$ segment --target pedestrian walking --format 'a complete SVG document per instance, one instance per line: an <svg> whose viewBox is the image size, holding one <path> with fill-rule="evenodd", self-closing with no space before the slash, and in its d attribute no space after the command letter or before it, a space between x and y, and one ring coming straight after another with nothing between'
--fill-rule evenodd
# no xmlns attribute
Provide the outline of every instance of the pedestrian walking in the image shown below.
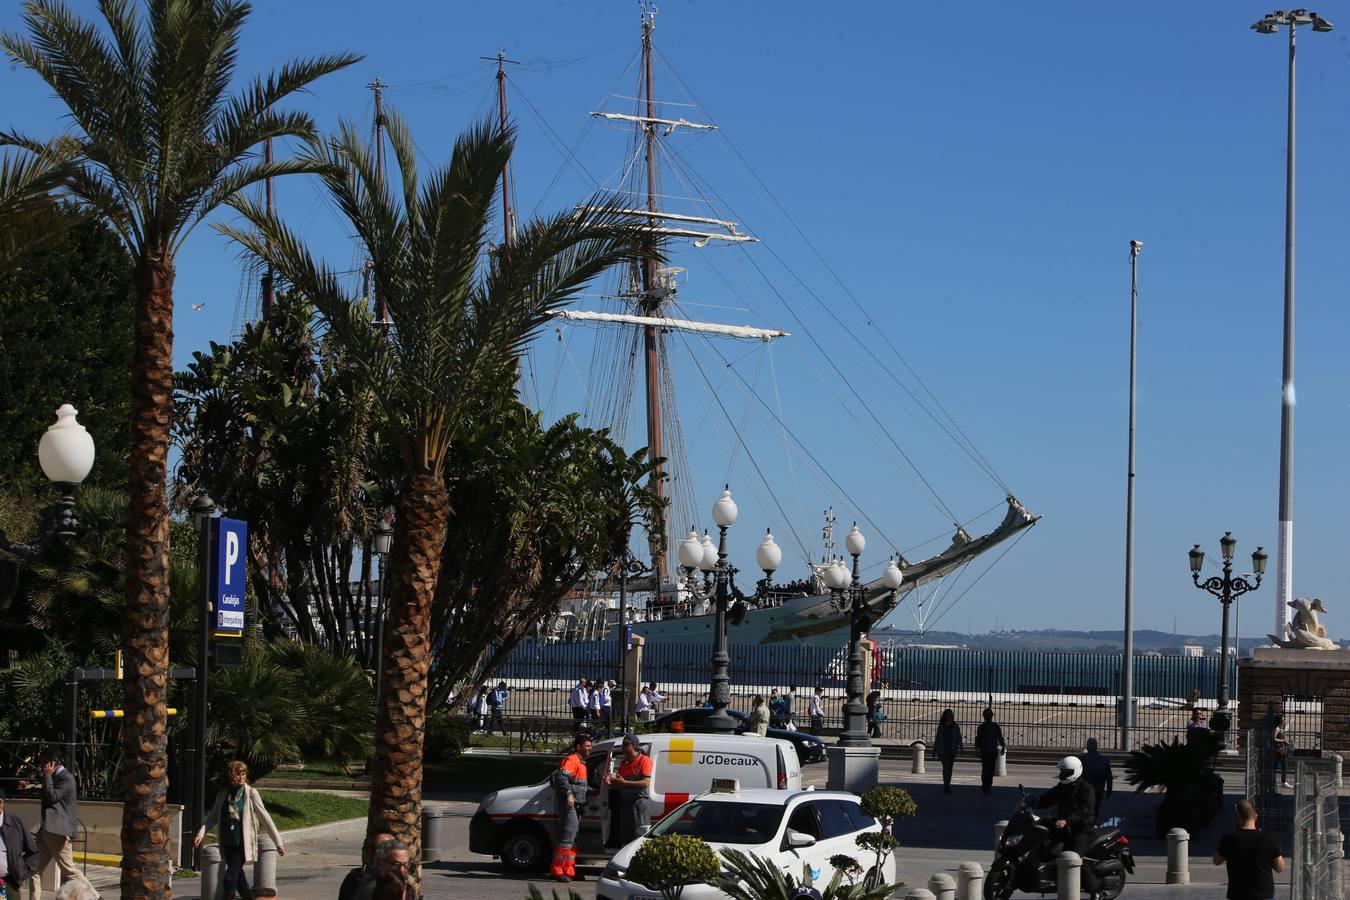
<svg viewBox="0 0 1350 900"><path fill-rule="evenodd" d="M5 810L5 792L0 788L0 895L8 895L17 900L21 888L38 870L40 852L33 834L18 815Z"/></svg>
<svg viewBox="0 0 1350 900"><path fill-rule="evenodd" d="M1093 815L1094 819L1098 818L1103 800L1111 795L1113 788L1113 772L1109 758L1099 752L1099 744L1096 737L1089 737L1086 743L1086 751L1078 756L1083 765L1083 779L1093 787L1095 800Z"/></svg>
<svg viewBox="0 0 1350 900"><path fill-rule="evenodd" d="M616 683L613 679L603 682L601 693L601 714L605 737L612 736L613 718L613 708L612 704L613 694Z"/></svg>
<svg viewBox="0 0 1350 900"><path fill-rule="evenodd" d="M588 709L592 733L598 733L604 728L602 723L605 685L599 678L590 682L591 687L588 697Z"/></svg>
<svg viewBox="0 0 1350 900"><path fill-rule="evenodd" d="M487 729L487 733L490 737L494 732L494 726L504 736L508 733L504 723L504 707L510 695L506 681L502 680L488 696L490 711L490 718Z"/></svg>
<svg viewBox="0 0 1350 900"><path fill-rule="evenodd" d="M649 697L650 708L652 716L658 715L662 710L662 705L667 700L666 696L659 692L656 682L650 682L647 689Z"/></svg>
<svg viewBox="0 0 1350 900"><path fill-rule="evenodd" d="M1203 717L1203 713L1200 709L1196 708L1192 710L1191 716L1186 726L1186 739L1189 743L1197 733L1210 731Z"/></svg>
<svg viewBox="0 0 1350 900"><path fill-rule="evenodd" d="M86 877L75 865L73 860L72 841L76 833L78 820L77 784L74 777L55 753L47 752L41 758L41 799L39 828L36 838L39 854L38 864L39 876L31 881L30 900L40 900L43 890L56 891L62 881L87 881ZM20 788L32 787L26 782L21 782Z"/></svg>
<svg viewBox="0 0 1350 900"><path fill-rule="evenodd" d="M809 714L812 734L819 736L823 733L824 720L823 687L816 687L810 699Z"/></svg>
<svg viewBox="0 0 1350 900"><path fill-rule="evenodd" d="M882 737L881 723L886 717L881 701L881 691L875 690L868 694L865 700L867 709L867 719L870 737L878 738Z"/></svg>
<svg viewBox="0 0 1350 900"><path fill-rule="evenodd" d="M1213 865L1226 865L1228 878L1226 897L1230 900L1269 900L1275 895L1274 874L1284 872L1285 862L1277 843L1270 835L1257 827L1257 812L1249 799L1242 799L1235 807L1237 828L1223 835L1213 858Z"/></svg>
<svg viewBox="0 0 1350 900"><path fill-rule="evenodd" d="M589 700L589 683L585 678L581 678L570 692L568 702L574 722L574 729L581 730L585 725L588 714Z"/></svg>
<svg viewBox="0 0 1350 900"><path fill-rule="evenodd" d="M234 900L240 893L251 894L244 867L258 858L258 823L262 824L276 847L279 856L286 855L283 841L257 790L247 783L248 767L243 761L235 760L227 765L226 784L220 789L194 838L194 846L201 847L207 830L219 824L218 842L225 870L223 881L223 900Z"/></svg>
<svg viewBox="0 0 1350 900"><path fill-rule="evenodd" d="M760 737L766 736L770 720L769 710L762 695L756 694L753 699L751 711L747 720L746 731L753 730Z"/></svg>
<svg viewBox="0 0 1350 900"><path fill-rule="evenodd" d="M487 731L490 711L489 701L490 687L485 681L474 695L472 715L475 721L475 731L480 732Z"/></svg>
<svg viewBox="0 0 1350 900"><path fill-rule="evenodd" d="M1293 742L1284 729L1284 716L1280 714L1274 718L1272 737L1272 754L1275 761L1275 766L1280 774L1282 787L1290 787L1287 775L1287 761Z"/></svg>
<svg viewBox="0 0 1350 900"><path fill-rule="evenodd" d="M797 730L797 726L795 722L795 715L798 709L797 689L796 685L789 685L788 691L784 698L785 702L784 716L785 722L784 727L786 730L793 731Z"/></svg>
<svg viewBox="0 0 1350 900"><path fill-rule="evenodd" d="M636 735L625 735L621 747L622 758L615 776L605 774L604 783L617 790L619 803L611 801L612 810L626 809L628 816L614 816L610 821L618 827L618 845L622 846L644 835L650 826L649 798L654 766L652 759L642 752Z"/></svg>
<svg viewBox="0 0 1350 900"><path fill-rule="evenodd" d="M999 724L994 721L994 714L992 708L987 708L982 712L983 720L977 729L974 745L980 756L981 764L981 789L984 794L991 794L994 774L998 757L1006 753L1006 744Z"/></svg>
<svg viewBox="0 0 1350 900"><path fill-rule="evenodd" d="M768 700L768 705L770 720L770 727L779 728L783 728L786 704L785 700L780 694L778 688L772 688L770 696Z"/></svg>
<svg viewBox="0 0 1350 900"><path fill-rule="evenodd" d="M564 757L551 779L556 804L558 829L550 872L555 881L567 883L576 877L575 865L576 853L574 847L579 830L580 814L590 792L585 759L593 747L589 734L579 734L574 738L571 750Z"/></svg>
<svg viewBox="0 0 1350 900"><path fill-rule="evenodd" d="M944 793L952 793L951 784L954 762L956 758L964 749L963 740L959 725L956 723L953 710L948 707L941 715L934 744L935 754L941 762Z"/></svg>

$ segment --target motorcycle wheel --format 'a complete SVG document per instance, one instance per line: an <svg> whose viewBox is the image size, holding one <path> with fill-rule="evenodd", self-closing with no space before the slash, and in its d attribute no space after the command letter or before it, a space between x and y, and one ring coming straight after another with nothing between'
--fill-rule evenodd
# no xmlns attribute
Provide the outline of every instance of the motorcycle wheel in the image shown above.
<svg viewBox="0 0 1350 900"><path fill-rule="evenodd" d="M1126 883L1126 873L1122 871L1118 873L1103 877L1099 880L1101 889L1099 895L1102 900L1116 900L1122 892Z"/></svg>
<svg viewBox="0 0 1350 900"><path fill-rule="evenodd" d="M991 869L985 879L983 890L984 900L1010 900L1016 888L1015 870L1011 863L1004 861L998 861Z"/></svg>

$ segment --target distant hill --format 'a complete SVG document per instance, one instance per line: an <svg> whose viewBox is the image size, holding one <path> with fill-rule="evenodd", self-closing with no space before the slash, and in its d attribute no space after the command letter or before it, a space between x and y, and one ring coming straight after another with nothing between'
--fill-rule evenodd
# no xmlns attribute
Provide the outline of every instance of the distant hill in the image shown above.
<svg viewBox="0 0 1350 900"><path fill-rule="evenodd" d="M927 631L921 637L911 630L882 628L872 631L869 636L883 644L892 640L898 643L950 645L976 649L1038 651L1043 652L1121 652L1123 648L1123 630L1105 630L1083 631L1049 629L1029 630L1006 630L981 634L967 634L949 631ZM1136 653L1155 651L1170 655L1180 655L1182 645L1197 644L1205 648L1207 653L1216 653L1220 640L1220 634L1195 635L1140 629L1135 632L1134 645ZM1247 653L1253 648L1268 645L1267 639L1242 638L1240 652ZM1350 642L1342 639L1336 642L1346 647Z"/></svg>

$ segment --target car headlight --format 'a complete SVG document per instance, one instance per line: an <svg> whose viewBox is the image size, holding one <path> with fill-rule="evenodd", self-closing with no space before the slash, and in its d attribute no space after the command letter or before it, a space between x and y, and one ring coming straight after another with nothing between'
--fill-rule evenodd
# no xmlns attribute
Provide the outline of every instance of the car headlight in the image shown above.
<svg viewBox="0 0 1350 900"><path fill-rule="evenodd" d="M618 865L611 860L606 865L600 878L615 881L621 880L626 872L626 868Z"/></svg>
<svg viewBox="0 0 1350 900"><path fill-rule="evenodd" d="M487 810L493 805L494 805L498 795L497 792L493 792L484 797L480 803L478 808L481 812Z"/></svg>

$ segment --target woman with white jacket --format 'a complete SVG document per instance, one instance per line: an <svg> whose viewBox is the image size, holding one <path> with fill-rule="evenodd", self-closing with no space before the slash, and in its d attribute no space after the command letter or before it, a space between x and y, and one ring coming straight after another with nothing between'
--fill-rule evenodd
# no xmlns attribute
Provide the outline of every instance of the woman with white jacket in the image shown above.
<svg viewBox="0 0 1350 900"><path fill-rule="evenodd" d="M247 783L248 768L242 761L234 760L227 766L227 785L219 791L194 838L194 846L201 847L207 829L219 824L219 844L225 869L223 881L224 900L235 900L240 891L250 892L243 866L254 862L258 855L258 821L262 823L276 847L279 856L285 855L282 839L257 790Z"/></svg>

